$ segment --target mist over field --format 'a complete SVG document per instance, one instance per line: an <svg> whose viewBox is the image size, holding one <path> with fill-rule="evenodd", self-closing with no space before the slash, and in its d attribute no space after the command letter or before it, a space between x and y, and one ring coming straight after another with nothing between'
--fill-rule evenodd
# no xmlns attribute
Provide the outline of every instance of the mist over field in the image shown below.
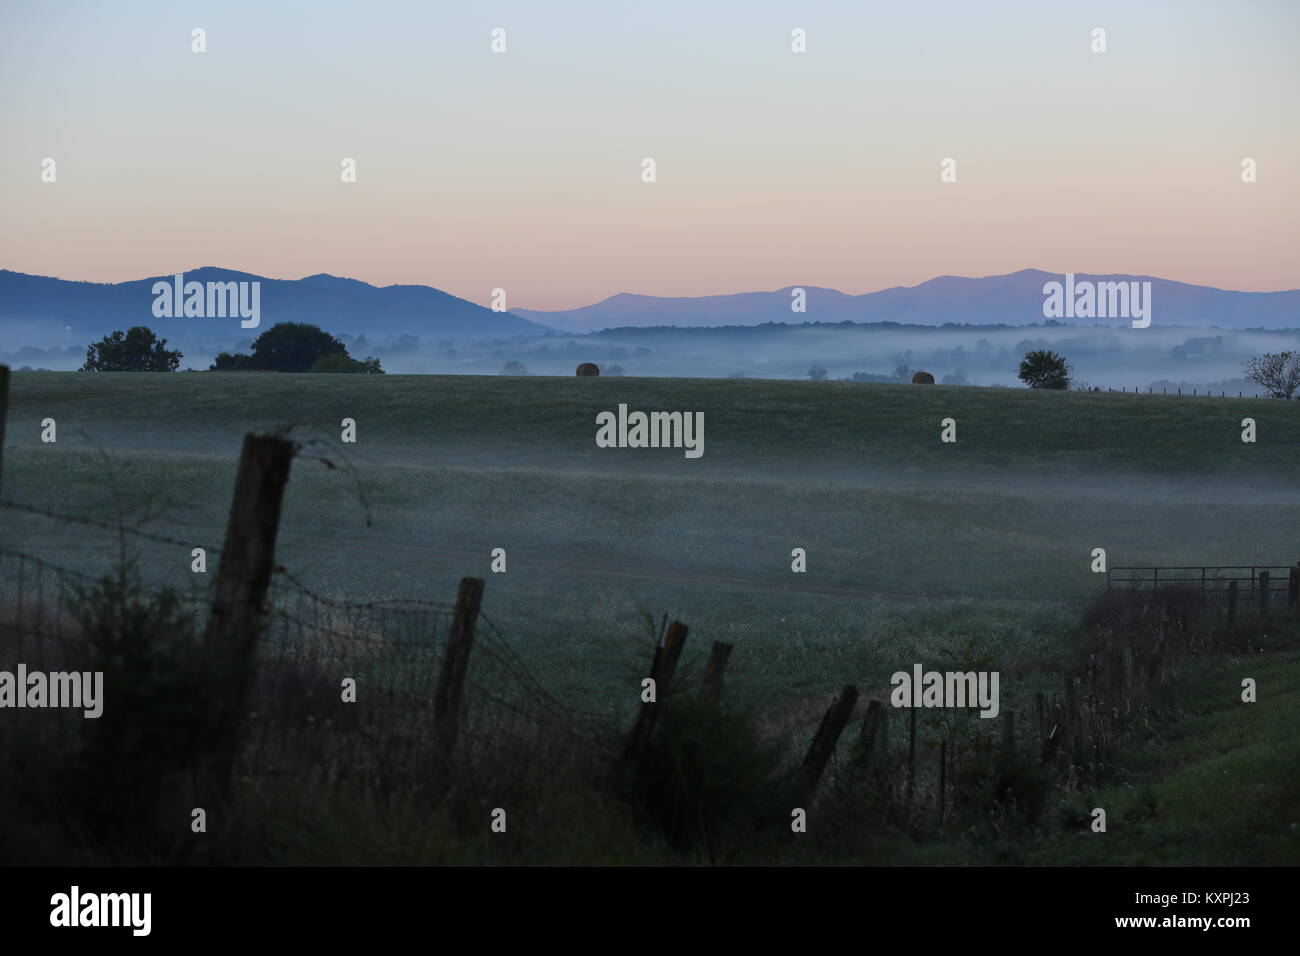
<svg viewBox="0 0 1300 956"><path fill-rule="evenodd" d="M1093 326L1066 325L921 327L889 324L865 325L843 323L683 329L666 327L604 330L596 333L428 340L412 335L372 338L340 333L352 356L377 356L389 373L486 375L502 373L571 377L578 363L595 362L606 376L801 379L814 367L824 368L831 379L894 380L899 366L928 371L943 385L1016 385L1019 359L1030 349L1053 349L1071 361L1076 382L1106 389L1190 389L1261 395L1258 385L1242 378L1242 363L1258 354L1300 349L1300 330L1228 330L1154 325L1143 330L1112 324ZM73 344L0 351L0 361L15 367L75 370L85 361L85 346ZM169 347L183 350L182 369L206 370L217 350L248 350L252 335L218 338L180 334L168 340Z"/></svg>
<svg viewBox="0 0 1300 956"><path fill-rule="evenodd" d="M459 575L477 571L487 577L486 609L507 622L530 664L570 700L604 708L623 698L626 639L644 629L643 616L670 609L708 638L739 642L736 677L762 698L786 677L783 661L799 647L798 687L820 694L857 671L867 686L877 686L897 664L962 635L1026 660L1070 654L1072 610L1102 583L1087 567L1092 548L1106 547L1113 565L1293 563L1300 502L1293 472L1300 425L1295 403L875 384L629 378L291 375L260 374L126 375L15 373L5 465L6 497L66 512L110 515L120 506L133 515L149 501L162 508L152 526L211 546L219 543L243 433L282 430L306 445L290 479L278 558L321 592L354 598L410 596L445 600ZM678 449L602 449L595 446L596 414L622 403L636 409L702 410L706 423L704 456L691 461ZM9 540L101 568L116 555L112 534L9 515ZM189 585L188 559L149 548L143 566L164 580ZM511 556L508 574L486 574L490 553L500 546ZM48 415L60 423L57 445L40 444L38 423ZM1249 414L1260 422L1260 443L1242 444L1239 422ZM339 422L349 416L358 422L358 443L339 445ZM950 415L959 423L957 444L939 442L940 420ZM788 571L793 547L808 549L808 574Z"/></svg>

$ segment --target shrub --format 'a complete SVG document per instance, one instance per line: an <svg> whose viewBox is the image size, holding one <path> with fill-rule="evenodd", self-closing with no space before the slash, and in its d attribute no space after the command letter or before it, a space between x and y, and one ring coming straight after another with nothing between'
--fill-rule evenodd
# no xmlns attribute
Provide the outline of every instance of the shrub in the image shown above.
<svg viewBox="0 0 1300 956"><path fill-rule="evenodd" d="M705 850L716 863L721 857L738 852L775 821L789 819L789 780L779 768L779 748L761 737L756 720L747 712L730 705L713 703L685 695L676 695L660 714L654 732L624 780L626 798L642 820L675 848Z"/></svg>
<svg viewBox="0 0 1300 956"><path fill-rule="evenodd" d="M216 688L220 683L200 656L191 614L176 591L167 588L153 594L145 592L134 566L126 563L116 575L106 576L89 587L76 587L69 611L81 630L66 656L72 669L103 673L103 709L100 717L82 723L82 745L67 770L79 799L83 820L93 833L122 837L147 826L166 797L175 774L199 768L216 733Z"/></svg>

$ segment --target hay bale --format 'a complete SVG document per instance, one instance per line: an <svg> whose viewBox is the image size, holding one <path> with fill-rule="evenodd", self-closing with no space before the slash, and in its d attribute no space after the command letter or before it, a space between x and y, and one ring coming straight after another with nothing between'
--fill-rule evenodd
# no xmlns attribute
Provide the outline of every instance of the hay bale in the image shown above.
<svg viewBox="0 0 1300 956"><path fill-rule="evenodd" d="M913 384L923 384L932 385L936 383L933 375L924 371L916 371L911 380Z"/></svg>
<svg viewBox="0 0 1300 956"><path fill-rule="evenodd" d="M587 362L577 366L576 375L581 377L600 376L600 370L596 364Z"/></svg>

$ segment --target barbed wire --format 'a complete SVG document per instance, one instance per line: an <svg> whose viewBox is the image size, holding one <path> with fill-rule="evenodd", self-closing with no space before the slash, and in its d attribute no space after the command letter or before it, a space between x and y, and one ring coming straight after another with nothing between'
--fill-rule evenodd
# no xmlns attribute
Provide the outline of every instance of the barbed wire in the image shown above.
<svg viewBox="0 0 1300 956"><path fill-rule="evenodd" d="M84 525L157 542L186 548L203 547L207 554L221 554L221 549L207 546L169 536L146 531L121 524L83 516L65 514L23 503L0 499L0 507L43 517Z"/></svg>
<svg viewBox="0 0 1300 956"><path fill-rule="evenodd" d="M366 609L377 609L398 604L450 612L454 610L454 606L448 603L416 598L388 598L369 601L352 601L327 597L309 587L282 565L276 565L272 572L303 594L322 604L339 609L361 610Z"/></svg>

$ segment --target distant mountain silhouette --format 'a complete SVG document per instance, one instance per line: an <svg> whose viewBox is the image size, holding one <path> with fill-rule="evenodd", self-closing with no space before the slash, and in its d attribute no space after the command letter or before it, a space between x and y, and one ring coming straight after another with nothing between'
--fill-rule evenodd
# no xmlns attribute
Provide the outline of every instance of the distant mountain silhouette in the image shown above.
<svg viewBox="0 0 1300 956"><path fill-rule="evenodd" d="M145 324L164 337L199 335L250 338L279 322L308 322L336 334L379 336L408 334L427 339L545 334L545 328L507 312L496 312L430 287L415 285L373 286L357 280L319 274L296 280L272 279L211 266L185 271L185 281L260 281L260 327L244 330L234 318L157 318L152 314L154 282L172 280L170 275L112 284L80 282L0 270L0 322L31 332L56 325L60 333L68 326L72 335L88 341L118 329Z"/></svg>
<svg viewBox="0 0 1300 956"><path fill-rule="evenodd" d="M791 286L774 291L684 298L618 294L593 305L566 311L511 310L517 315L564 331L587 332L605 328L667 325L685 327L813 322L886 322L931 326L948 323L1024 325L1043 322L1043 283L1063 280L1063 275L1028 269L1010 274L977 278L941 276L911 287L896 287L860 295L849 295L830 289L805 285L807 312L791 312ZM1272 292L1237 292L1144 276L1077 274L1076 281L1151 281L1154 324L1208 326L1232 329L1255 328L1300 328L1300 290ZM1065 322L1125 324L1119 319L1061 319Z"/></svg>

